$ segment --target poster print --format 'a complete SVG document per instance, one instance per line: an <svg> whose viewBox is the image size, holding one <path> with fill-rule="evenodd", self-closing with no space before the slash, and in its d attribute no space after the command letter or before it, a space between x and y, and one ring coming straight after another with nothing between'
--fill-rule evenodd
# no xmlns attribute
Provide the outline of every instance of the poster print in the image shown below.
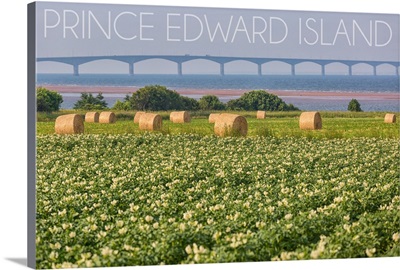
<svg viewBox="0 0 400 270"><path fill-rule="evenodd" d="M29 63L30 97L36 104L30 104L34 155L28 185L33 191L29 198L35 208L30 210L29 265L38 268L102 267L148 265L383 257L399 256L399 139L399 50L399 15L175 7L36 2L29 5Z"/></svg>

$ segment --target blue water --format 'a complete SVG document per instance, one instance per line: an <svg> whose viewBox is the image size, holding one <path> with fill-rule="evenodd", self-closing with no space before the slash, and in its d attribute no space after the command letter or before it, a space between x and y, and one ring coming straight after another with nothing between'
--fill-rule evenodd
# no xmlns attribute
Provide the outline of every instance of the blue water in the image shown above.
<svg viewBox="0 0 400 270"><path fill-rule="evenodd" d="M399 77L382 75L376 76L341 76L331 75L327 76L313 75L300 75L296 76L280 75L256 76L258 75L227 75L223 76L215 75L139 75L131 76L123 74L82 74L78 76L73 76L69 74L37 74L37 85L46 85L105 86L124 86L141 87L152 84L163 85L172 90L176 90L180 88L193 89L210 89L210 95L213 89L238 89L253 90L257 89L270 90L296 90L334 92L356 92L383 93L399 93ZM352 98L346 99L308 98L295 96L297 97L281 97L285 102L291 103L303 110L347 110L348 101ZM383 100L359 100L361 107L364 111L400 111L399 99ZM62 108L72 108L74 103L79 99L80 94L63 94L63 99ZM117 99L122 100L125 96L125 94L114 93L116 94L103 94L110 108L114 104ZM231 99L237 98L237 96L221 97L221 101L226 102ZM201 98L194 95L187 95L194 98Z"/></svg>

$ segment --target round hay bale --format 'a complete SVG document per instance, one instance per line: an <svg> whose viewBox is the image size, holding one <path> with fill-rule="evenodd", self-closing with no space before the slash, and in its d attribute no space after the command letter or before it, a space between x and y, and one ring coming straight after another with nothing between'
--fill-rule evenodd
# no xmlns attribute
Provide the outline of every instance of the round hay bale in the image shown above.
<svg viewBox="0 0 400 270"><path fill-rule="evenodd" d="M224 137L229 136L245 136L247 135L248 127L247 120L242 116L234 114L222 114L217 117L217 118L215 122L214 129L214 133L218 136Z"/></svg>
<svg viewBox="0 0 400 270"><path fill-rule="evenodd" d="M314 130L321 129L322 127L322 120L319 112L303 112L300 116L299 123L300 129L305 130Z"/></svg>
<svg viewBox="0 0 400 270"><path fill-rule="evenodd" d="M265 111L257 111L256 118L259 119L265 119L266 113Z"/></svg>
<svg viewBox="0 0 400 270"><path fill-rule="evenodd" d="M384 120L385 123L395 123L396 121L396 115L394 114L386 114Z"/></svg>
<svg viewBox="0 0 400 270"><path fill-rule="evenodd" d="M146 113L143 111L139 111L137 112L136 113L134 117L134 123L138 124L141 116Z"/></svg>
<svg viewBox="0 0 400 270"><path fill-rule="evenodd" d="M85 122L88 122L95 123L99 122L99 113L97 112L87 112L85 115Z"/></svg>
<svg viewBox="0 0 400 270"><path fill-rule="evenodd" d="M142 114L139 120L139 129L141 130L154 131L161 130L162 126L162 118L159 114L151 113L144 113L146 114Z"/></svg>
<svg viewBox="0 0 400 270"><path fill-rule="evenodd" d="M215 123L216 119L222 114L219 113L211 113L209 116L209 123Z"/></svg>
<svg viewBox="0 0 400 270"><path fill-rule="evenodd" d="M84 124L82 116L77 114L69 114L67 115L62 115L56 118L55 125L55 133L58 134L75 134L84 133Z"/></svg>
<svg viewBox="0 0 400 270"><path fill-rule="evenodd" d="M116 117L114 113L112 112L101 112L99 116L99 123L115 123L116 121Z"/></svg>
<svg viewBox="0 0 400 270"><path fill-rule="evenodd" d="M192 120L191 119L190 115L188 111L179 111L175 112L171 112L170 115L170 121L174 123L188 123Z"/></svg>

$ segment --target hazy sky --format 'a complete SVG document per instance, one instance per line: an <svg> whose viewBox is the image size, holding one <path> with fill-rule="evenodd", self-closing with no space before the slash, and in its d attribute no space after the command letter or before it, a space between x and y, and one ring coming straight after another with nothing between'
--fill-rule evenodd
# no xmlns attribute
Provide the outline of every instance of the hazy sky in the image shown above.
<svg viewBox="0 0 400 270"><path fill-rule="evenodd" d="M39 2L37 6L37 56L86 56L109 55L183 55L187 54L196 55L292 58L369 60L399 61L399 15L355 13L284 11L252 9L231 9L124 5L53 3ZM106 60L87 63L80 66L80 73L101 72L128 73L127 63ZM176 63L164 60L148 60L135 64L135 73L176 73ZM183 64L183 73L219 73L219 64L203 60L195 60ZM225 65L225 73L257 73L257 65L243 61L237 61ZM71 72L71 66L59 63L47 62L38 64L38 72ZM277 62L262 65L263 73L287 73L291 70L289 65ZM297 73L319 73L320 65L306 63L296 66ZM340 64L327 65L327 73L347 73L347 67ZM377 70L382 73L394 74L395 70L392 66L382 66ZM353 68L355 72L371 72L370 66L361 65Z"/></svg>

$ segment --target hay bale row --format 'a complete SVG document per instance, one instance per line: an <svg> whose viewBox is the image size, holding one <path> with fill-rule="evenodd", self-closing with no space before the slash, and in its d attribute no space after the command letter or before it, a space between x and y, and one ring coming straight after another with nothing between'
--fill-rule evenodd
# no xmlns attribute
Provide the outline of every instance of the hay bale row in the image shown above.
<svg viewBox="0 0 400 270"><path fill-rule="evenodd" d="M66 115L62 115L57 117L55 123L55 133L58 134L77 134L84 133L84 124L82 116L77 114L68 114Z"/></svg>
<svg viewBox="0 0 400 270"><path fill-rule="evenodd" d="M234 114L225 113L221 114L217 113L209 114L209 123L214 123L214 133L218 136L222 137L236 135L247 136L248 126L246 119L242 116ZM84 126L82 116L75 114L70 114L57 117L55 124L55 134L75 134L84 133ZM139 129L151 131L162 129L162 117L158 114L153 113L137 112L134 119L134 123L139 123ZM322 119L319 112L316 111L312 112L305 112L301 113L299 121L300 130L315 130L322 129ZM101 112L100 114L96 112L87 112L85 116L85 122L114 123L116 122L116 115L112 112ZM173 123L185 123L190 122L190 114L186 111L179 112L171 112L170 119ZM396 114L386 114L384 120L385 123L396 123ZM265 118L265 111L257 111L257 118L260 119Z"/></svg>
<svg viewBox="0 0 400 270"><path fill-rule="evenodd" d="M143 115L142 113L139 119L139 129L141 130L154 131L161 130L162 128L162 118L159 114L151 113L144 113Z"/></svg>
<svg viewBox="0 0 400 270"><path fill-rule="evenodd" d="M170 121L174 123L188 123L192 120L191 119L190 115L188 111L178 111L174 112L171 112L170 115Z"/></svg>
<svg viewBox="0 0 400 270"><path fill-rule="evenodd" d="M114 113L112 112L101 112L100 114L97 112L87 112L85 115L85 122L98 123L115 123L116 121L116 117Z"/></svg>
<svg viewBox="0 0 400 270"><path fill-rule="evenodd" d="M248 127L247 120L242 116L234 114L221 114L216 118L214 126L214 133L218 136L222 137L231 136L245 136L247 135Z"/></svg>

